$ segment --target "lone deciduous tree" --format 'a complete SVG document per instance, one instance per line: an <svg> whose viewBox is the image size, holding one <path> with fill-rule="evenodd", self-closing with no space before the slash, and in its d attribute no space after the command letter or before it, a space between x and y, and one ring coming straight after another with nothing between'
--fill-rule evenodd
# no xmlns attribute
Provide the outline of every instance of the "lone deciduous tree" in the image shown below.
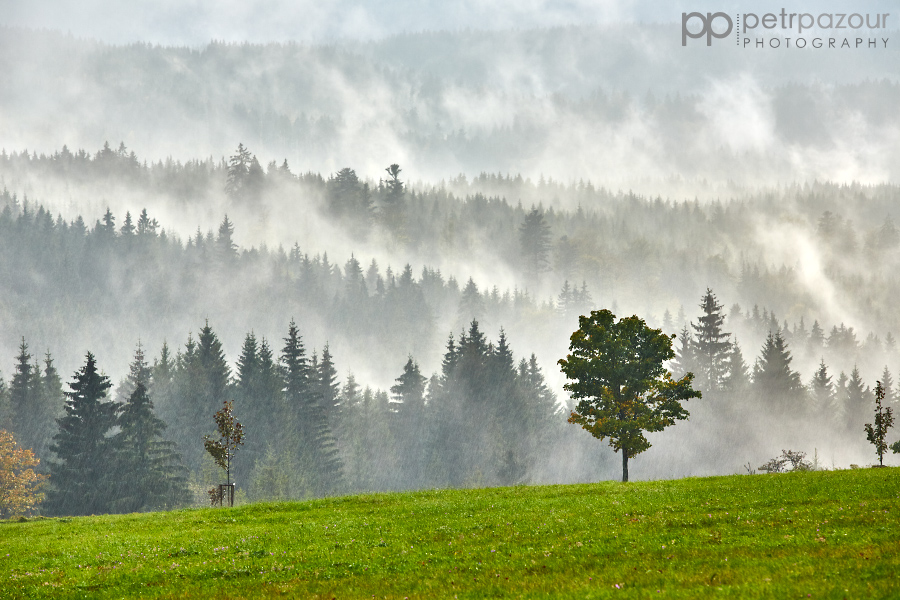
<svg viewBox="0 0 900 600"><path fill-rule="evenodd" d="M689 414L680 403L702 395L690 386L694 375L690 373L675 381L662 363L674 357L672 337L649 327L637 315L617 320L610 310L600 310L579 318L580 328L571 335L569 356L559 361L563 372L570 381L564 387L574 399L580 400L567 421L580 425L600 440L607 438L612 449L622 452L623 483L628 481L628 459L651 447L643 433L660 431L680 420L688 419Z"/></svg>
<svg viewBox="0 0 900 600"><path fill-rule="evenodd" d="M37 507L44 498L44 494L38 491L48 476L34 472L40 461L36 458L31 450L19 447L12 434L4 430L0 430L0 518L7 518L26 514Z"/></svg>
<svg viewBox="0 0 900 600"><path fill-rule="evenodd" d="M239 446L243 445L243 426L238 422L233 413L233 403L229 401L224 401L222 409L216 412L214 418L219 434L219 440L214 440L208 435L204 437L204 445L206 450L213 458L218 466L226 471L226 485L231 486L231 466L237 450ZM209 492L214 502L217 498L221 504L221 494ZM233 506L233 494L230 494L230 501Z"/></svg>
<svg viewBox="0 0 900 600"><path fill-rule="evenodd" d="M874 425L868 423L864 425L867 436L867 440L875 446L879 461L879 465L883 467L883 456L888 448L886 441L887 430L893 426L894 421L891 407L882 407L882 401L885 396L885 391L881 381L876 382L875 397L876 403Z"/></svg>

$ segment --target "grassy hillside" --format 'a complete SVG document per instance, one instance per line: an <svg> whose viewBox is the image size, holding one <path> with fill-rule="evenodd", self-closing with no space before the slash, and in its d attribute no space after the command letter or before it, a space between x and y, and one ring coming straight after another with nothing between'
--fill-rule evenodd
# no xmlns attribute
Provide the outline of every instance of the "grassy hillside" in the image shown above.
<svg viewBox="0 0 900 600"><path fill-rule="evenodd" d="M884 598L900 596L900 468L723 477L669 481L442 491L360 496L296 503L258 504L235 508L0 523L0 597L109 598L134 597L251 598L451 598L516 597L679 598L714 597L753 598Z"/></svg>

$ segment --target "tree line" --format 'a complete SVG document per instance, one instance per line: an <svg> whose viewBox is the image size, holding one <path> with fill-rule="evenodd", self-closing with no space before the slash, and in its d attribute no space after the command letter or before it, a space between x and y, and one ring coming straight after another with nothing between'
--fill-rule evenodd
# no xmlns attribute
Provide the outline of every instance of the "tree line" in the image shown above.
<svg viewBox="0 0 900 600"><path fill-rule="evenodd" d="M805 318L807 327L827 309L814 289L801 284L796 266L758 232L757 225L780 226L789 223L822 261L823 278L843 297L850 313L870 316L880 337L900 327L889 300L898 292L889 274L899 260L900 232L890 217L897 187L889 185L842 185L817 182L787 187L779 191L735 190L733 200L705 202L646 196L594 186L589 180L565 183L542 177L536 181L514 174L482 173L471 180L462 175L442 182L412 184L401 164L377 173L361 174L348 166L326 175L292 168L284 161L262 162L242 143L230 158L145 162L121 144L117 149L108 145L95 153L65 149L52 153L0 152L0 174L10 183L27 181L58 182L46 190L83 189L85 193L117 195L121 189L135 190L177 205L219 206L222 212L246 211L246 220L295 217L289 206L302 203L354 240L367 240L381 247L404 248L428 265L456 260L478 253L513 269L520 287L539 301L560 289L566 280L578 286L583 280L605 304L634 302L638 313L651 316L676 309L706 284L725 292L745 307L769 308L796 323ZM216 231L196 231L191 245L215 236ZM10 219L22 211L22 199L12 202ZM128 215L117 214L115 231L128 223ZM139 220L135 210L132 226Z"/></svg>
<svg viewBox="0 0 900 600"><path fill-rule="evenodd" d="M351 372L342 383L328 346L309 353L293 320L276 349L249 332L232 372L217 336L208 322L173 354L165 343L151 365L139 343L127 376L115 391L90 352L64 391L48 354L43 372L35 369L24 339L0 418L23 447L34 448L49 479L44 511L49 514L92 514L168 508L196 501L216 476L203 449L203 437L213 431L213 414L224 401L230 401L245 430L244 446L232 469L241 496L248 499L306 498L359 491L508 484L530 482L561 432L562 414L534 356L516 361L502 328L496 343L488 341L475 320L458 337L449 336L440 372L426 378L411 355L388 392L361 386Z"/></svg>
<svg viewBox="0 0 900 600"><path fill-rule="evenodd" d="M866 419L870 419L876 396L872 387L864 382L858 366L854 366L849 375L842 370L835 379L823 357L810 379L804 383L801 374L793 366L789 340L810 344L813 349L823 353L847 351L847 328L835 326L827 339L816 321L810 337L801 329L782 328L776 321L772 322L758 356L751 365L746 360L738 342L725 327L729 319L712 289L707 289L699 305L701 312L696 321L684 326L677 336L676 353L672 366L676 376L694 372L696 387L712 397L726 397L742 402L753 399L756 410L767 413L772 419L818 422L822 429L841 436L860 436ZM889 405L900 401L889 366L885 365L878 382L883 401Z"/></svg>

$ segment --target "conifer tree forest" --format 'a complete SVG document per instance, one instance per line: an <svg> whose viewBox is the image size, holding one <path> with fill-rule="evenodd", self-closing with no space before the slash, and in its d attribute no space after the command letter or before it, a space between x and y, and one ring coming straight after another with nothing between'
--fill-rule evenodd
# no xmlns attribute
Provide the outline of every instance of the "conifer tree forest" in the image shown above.
<svg viewBox="0 0 900 600"><path fill-rule="evenodd" d="M16 93L0 93L0 111L22 117L0 122L0 427L33 453L46 497L37 510L48 515L132 512L208 504L208 491L225 477L203 445L216 432L215 413L228 401L243 429L243 443L229 467L238 502L319 497L373 491L579 482L618 478L621 459L569 419L578 405L565 391L560 364L581 316L603 309L622 319L635 315L674 340L665 367L676 380L694 374L689 419L648 436L626 471L634 479L737 473L787 449L814 457L816 467L840 468L882 460L890 465L899 434L883 424L866 438L874 415L898 412L900 260L896 140L876 132L897 130L897 82L853 79L854 67L843 55L833 67L847 83L826 89L789 80L756 93L792 155L718 146L716 109L702 93L681 95L680 70L655 95L613 76L604 64L575 78L560 57L600 63L599 30L628 62L651 60L622 36L588 26L526 32L403 34L380 41L328 45L210 43L201 50L144 45L116 46L0 25L0 60ZM459 50L469 43L488 49L514 69L532 46L548 49L526 77L490 78L494 67ZM869 162L841 146L840 130L820 132L818 115L846 115L872 143ZM71 100L69 90L84 88L102 109ZM54 109L48 123L30 94L43 94ZM535 105L508 115L510 105L528 96ZM464 116L487 106L492 119ZM433 61L414 65L418 50Z"/></svg>

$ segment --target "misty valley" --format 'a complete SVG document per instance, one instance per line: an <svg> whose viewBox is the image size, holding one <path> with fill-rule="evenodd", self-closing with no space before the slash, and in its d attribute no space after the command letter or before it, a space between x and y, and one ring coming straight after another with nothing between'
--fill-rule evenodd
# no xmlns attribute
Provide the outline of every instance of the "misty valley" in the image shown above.
<svg viewBox="0 0 900 600"><path fill-rule="evenodd" d="M213 413L229 399L247 440L233 462L238 502L304 498L369 491L590 481L616 476L616 455L584 431L565 422L577 404L562 391L557 367L580 316L607 305L620 317L633 313L674 338L675 356L666 365L677 378L691 372L702 397L686 404L691 419L651 438L651 449L637 457L631 472L639 479L755 471L784 449L802 453L794 465L830 469L872 462L863 426L872 419L876 378L886 406L895 405L896 315L892 309L899 233L889 214L899 190L893 186L817 184L756 191L734 200L703 203L612 192L583 181L575 184L489 174L431 184L404 181L401 165L389 165L378 180L361 179L349 166L332 174L294 173L286 161L263 166L242 143L226 160L143 162L123 145L94 152L1 153L0 238L4 344L9 348L0 415L21 446L32 449L53 485L41 510L53 514L91 514L165 508L207 502L205 491L222 477L201 443L214 430ZM9 187L40 180L44 188L105 195L121 190L163 200L186 215L194 201L217 206L224 212L216 227L181 237L178 225L156 219L146 208L66 218ZM304 213L346 246L340 257L294 245L240 247L235 232ZM79 385L96 390L92 453L63 449L67 419L85 419L73 412ZM784 241L760 230L780 228L822 259L819 272L811 275L798 265L767 261ZM873 329L858 332L837 317L862 314ZM356 251L416 261L392 265ZM73 474L67 454L91 459ZM493 273L514 285L502 288L488 279Z"/></svg>
<svg viewBox="0 0 900 600"><path fill-rule="evenodd" d="M900 48L895 0L820 0L813 15L771 0L681 7L664 0L512 3L373 0L234 2L9 0L0 11L0 598L710 598L897 598L900 417Z"/></svg>

